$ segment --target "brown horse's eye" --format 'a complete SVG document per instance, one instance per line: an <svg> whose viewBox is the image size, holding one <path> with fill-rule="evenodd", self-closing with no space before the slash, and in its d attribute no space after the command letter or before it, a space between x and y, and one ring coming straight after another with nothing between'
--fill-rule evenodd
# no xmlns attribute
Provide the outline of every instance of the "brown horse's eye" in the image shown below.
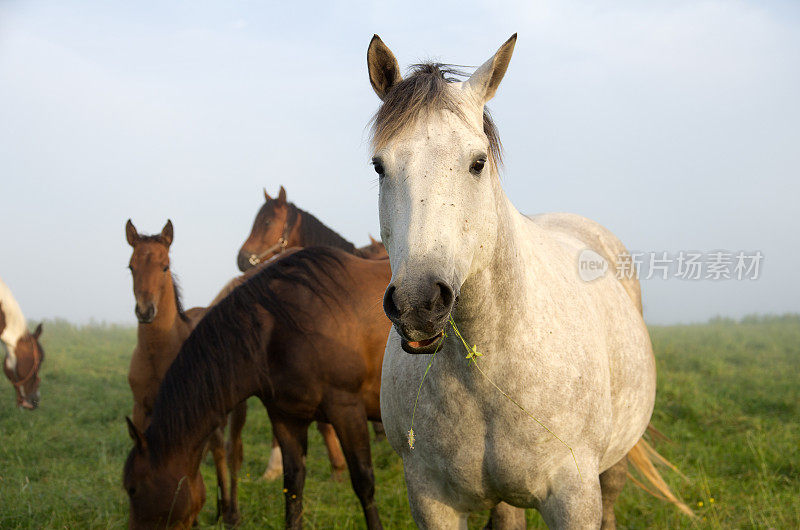
<svg viewBox="0 0 800 530"><path fill-rule="evenodd" d="M169 269L169 265L167 265L163 267L163 272L167 272Z"/></svg>
<svg viewBox="0 0 800 530"><path fill-rule="evenodd" d="M473 162L470 168L470 172L476 175L479 175L482 171L485 165L486 160L485 158L481 158Z"/></svg>
<svg viewBox="0 0 800 530"><path fill-rule="evenodd" d="M130 497L133 497L136 491L136 488L132 486L130 487L129 487L127 491Z"/></svg>
<svg viewBox="0 0 800 530"><path fill-rule="evenodd" d="M134 271L133 266L129 264L127 268L132 272Z"/></svg>

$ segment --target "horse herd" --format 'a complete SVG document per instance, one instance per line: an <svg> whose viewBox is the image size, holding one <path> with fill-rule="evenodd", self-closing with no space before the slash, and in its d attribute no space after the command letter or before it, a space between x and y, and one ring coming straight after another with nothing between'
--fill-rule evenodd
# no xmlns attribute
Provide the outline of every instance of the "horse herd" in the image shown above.
<svg viewBox="0 0 800 530"><path fill-rule="evenodd" d="M309 424L316 421L335 473L347 468L369 529L381 528L370 453L369 421L402 458L412 517L421 528L465 528L468 513L490 508L492 528L525 528L524 508L537 508L552 528L615 528L614 504L626 480L629 461L666 498L690 513L673 495L651 463L660 457L642 438L653 412L656 367L643 318L638 280L606 275L586 283L577 274L577 256L588 247L613 265L628 252L612 233L590 220L571 214L520 215L503 192L499 179L500 137L484 104L494 96L511 60L516 34L469 77L441 63L416 65L404 79L394 55L377 35L366 53L370 82L382 103L372 123L373 166L378 175L381 240L359 249L310 214L289 202L283 187L274 199L267 194L236 260L242 275L229 282L207 308L183 309L168 253L175 233L169 220L158 235L141 235L129 219L126 228L138 330L128 378L135 404L127 425L134 445L124 465L123 484L129 497L131 528L191 527L205 502L205 486L198 468L206 452L212 453L217 471L218 515L229 526L240 522L236 480L243 459L241 434L246 418L246 399L255 395L266 407L275 440L266 478L283 474L286 527L300 528ZM4 366L22 407L35 408L38 402L38 371L45 354L38 341L42 326L28 334L18 307L8 310L5 284L0 283L0 333L9 351Z"/></svg>

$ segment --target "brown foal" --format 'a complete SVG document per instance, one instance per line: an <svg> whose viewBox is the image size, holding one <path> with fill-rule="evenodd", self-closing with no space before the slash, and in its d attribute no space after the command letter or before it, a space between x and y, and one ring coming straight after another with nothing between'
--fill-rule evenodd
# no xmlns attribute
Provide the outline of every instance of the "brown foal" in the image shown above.
<svg viewBox="0 0 800 530"><path fill-rule="evenodd" d="M133 290L135 298L135 311L138 321L136 346L131 360L128 379L134 398L132 420L137 429L144 430L149 425L154 404L160 383L183 343L206 312L206 308L196 307L184 312L180 298L179 289L170 269L169 249L173 240L173 225L169 219L160 234L148 236L139 234L129 219L126 225L126 237L133 250L129 265L133 280ZM226 523L233 524L238 521L238 505L236 501L235 482L231 477L231 489L227 485L228 466L223 429L216 429L208 441L208 448L212 453L215 463L219 490L218 515L222 515ZM235 477L241 462L241 443L232 446L230 476ZM241 414L242 407L236 409L236 415ZM234 432L236 421L234 417L232 428Z"/></svg>

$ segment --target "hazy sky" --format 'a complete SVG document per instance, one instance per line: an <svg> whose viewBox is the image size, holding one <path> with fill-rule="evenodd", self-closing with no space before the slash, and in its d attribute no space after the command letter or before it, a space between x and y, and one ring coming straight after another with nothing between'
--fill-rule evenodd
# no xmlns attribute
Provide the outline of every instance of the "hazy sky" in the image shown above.
<svg viewBox="0 0 800 530"><path fill-rule="evenodd" d="M235 256L262 201L262 186L274 194L283 183L290 199L357 244L366 244L368 232L377 235L377 192L366 141L366 123L379 104L367 80L365 52L373 32L380 34L404 66L429 58L468 66L483 63L514 31L520 34L511 66L491 106L506 149L504 188L522 212L571 211L590 217L611 228L630 248L645 251L759 250L765 255L759 281L644 281L645 317L655 323L698 321L717 315L800 311L800 221L800 4L793 2L460 2L300 3L240 1L68 1L2 0L0 7L0 272L29 318L60 317L135 323L124 223L130 217L142 233L158 232L168 217L176 227L171 262L182 283L186 305L205 305L236 271Z"/></svg>

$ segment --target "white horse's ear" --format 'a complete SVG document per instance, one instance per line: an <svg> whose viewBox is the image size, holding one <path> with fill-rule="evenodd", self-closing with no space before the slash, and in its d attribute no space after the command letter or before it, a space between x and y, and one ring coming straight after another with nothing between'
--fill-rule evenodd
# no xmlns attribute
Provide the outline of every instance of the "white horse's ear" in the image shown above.
<svg viewBox="0 0 800 530"><path fill-rule="evenodd" d="M368 48L367 59L370 82L374 90L380 99L384 100L391 88L402 81L402 77L398 63L395 57L391 51L384 43L376 33L372 39Z"/></svg>
<svg viewBox="0 0 800 530"><path fill-rule="evenodd" d="M477 99L484 104L490 100L495 94L499 85L505 74L511 58L517 38L516 32L505 42L493 56L474 72L466 82L465 87L476 95Z"/></svg>

